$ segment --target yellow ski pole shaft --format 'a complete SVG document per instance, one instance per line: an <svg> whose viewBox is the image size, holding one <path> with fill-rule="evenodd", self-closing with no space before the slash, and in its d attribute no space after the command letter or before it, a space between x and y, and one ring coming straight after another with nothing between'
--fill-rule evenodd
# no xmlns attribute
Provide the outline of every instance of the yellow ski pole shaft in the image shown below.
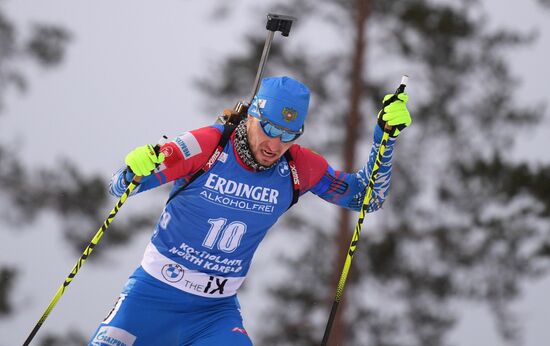
<svg viewBox="0 0 550 346"><path fill-rule="evenodd" d="M63 283L58 289L56 293L41 317L23 344L23 346L28 346L65 291L96 246L99 242L105 231L109 226L128 197L140 183L142 176L135 176L132 182L130 182L128 186L113 209L110 212L108 216L85 249L80 257ZM167 138L164 134L154 148L156 153L158 154L162 145L166 142Z"/></svg>
<svg viewBox="0 0 550 346"><path fill-rule="evenodd" d="M23 346L28 346L59 300L80 269L84 264L91 253L100 240L103 234L110 224L128 197L137 186L141 178L136 176L133 181L129 185L115 206L110 212L109 215L92 239L89 244L85 249L80 257L63 283L58 289L56 293L41 317L23 344Z"/></svg>
<svg viewBox="0 0 550 346"><path fill-rule="evenodd" d="M364 218L366 214L366 210L371 198L374 186L390 134L389 130L384 128L384 132L380 142L378 151L372 171L370 175L365 195L357 223L356 223L354 231L337 287L335 296L321 345L326 346L328 342L329 337L339 304L343 296L345 285L349 271L351 267L352 260L355 253L361 231ZM398 94L404 92L404 90L408 80L408 76L403 76L400 85L396 91L394 96L385 102L384 103L384 107L394 101Z"/></svg>

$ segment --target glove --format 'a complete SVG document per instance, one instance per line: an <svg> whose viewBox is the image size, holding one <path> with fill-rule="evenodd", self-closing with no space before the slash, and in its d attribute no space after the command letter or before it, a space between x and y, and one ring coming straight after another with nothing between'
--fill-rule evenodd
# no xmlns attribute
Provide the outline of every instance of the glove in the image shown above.
<svg viewBox="0 0 550 346"><path fill-rule="evenodd" d="M393 94L389 94L384 97L383 102L384 107L378 114L378 125L385 131L389 131L390 137L397 137L401 132L401 131L412 123L411 117L406 107L406 103L408 100L408 95L405 93L401 93L397 95ZM385 129L386 125L391 126L391 130Z"/></svg>
<svg viewBox="0 0 550 346"><path fill-rule="evenodd" d="M150 175L152 171L156 168L156 166L164 161L165 157L164 153L156 153L155 148L151 144L147 144L147 145L139 147L133 150L126 156L125 161L126 164L135 175L140 176L146 176Z"/></svg>

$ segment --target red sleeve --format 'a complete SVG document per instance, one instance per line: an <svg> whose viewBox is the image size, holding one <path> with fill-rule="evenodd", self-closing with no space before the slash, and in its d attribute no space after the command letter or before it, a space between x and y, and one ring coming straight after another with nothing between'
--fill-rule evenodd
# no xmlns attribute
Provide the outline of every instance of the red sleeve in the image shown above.
<svg viewBox="0 0 550 346"><path fill-rule="evenodd" d="M210 157L220 140L222 133L218 128L210 126L186 132L175 138L161 147L161 152L165 154L164 167L157 174L163 175L166 182L172 181L192 174L202 168Z"/></svg>
<svg viewBox="0 0 550 346"><path fill-rule="evenodd" d="M302 147L296 144L293 144L290 149L290 154L295 162L298 173L298 177L300 181L300 193L302 194L308 191L319 182L325 173L328 167L328 164L325 158L310 149Z"/></svg>

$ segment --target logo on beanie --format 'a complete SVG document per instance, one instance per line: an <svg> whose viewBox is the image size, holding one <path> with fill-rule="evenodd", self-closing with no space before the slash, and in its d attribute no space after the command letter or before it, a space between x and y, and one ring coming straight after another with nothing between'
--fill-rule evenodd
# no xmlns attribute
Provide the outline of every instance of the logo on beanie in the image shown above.
<svg viewBox="0 0 550 346"><path fill-rule="evenodd" d="M285 121L288 122L294 121L298 116L298 112L295 110L291 108L284 107L282 111L283 116Z"/></svg>

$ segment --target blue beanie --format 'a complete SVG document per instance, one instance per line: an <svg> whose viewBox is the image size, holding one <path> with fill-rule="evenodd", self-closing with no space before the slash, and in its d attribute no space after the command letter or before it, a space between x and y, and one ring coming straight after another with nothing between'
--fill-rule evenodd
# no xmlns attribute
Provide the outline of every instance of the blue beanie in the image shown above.
<svg viewBox="0 0 550 346"><path fill-rule="evenodd" d="M248 113L257 118L262 117L282 127L294 131L301 131L307 115L310 95L310 90L303 84L289 77L284 76L282 77L269 77L263 79L260 87L249 108Z"/></svg>

